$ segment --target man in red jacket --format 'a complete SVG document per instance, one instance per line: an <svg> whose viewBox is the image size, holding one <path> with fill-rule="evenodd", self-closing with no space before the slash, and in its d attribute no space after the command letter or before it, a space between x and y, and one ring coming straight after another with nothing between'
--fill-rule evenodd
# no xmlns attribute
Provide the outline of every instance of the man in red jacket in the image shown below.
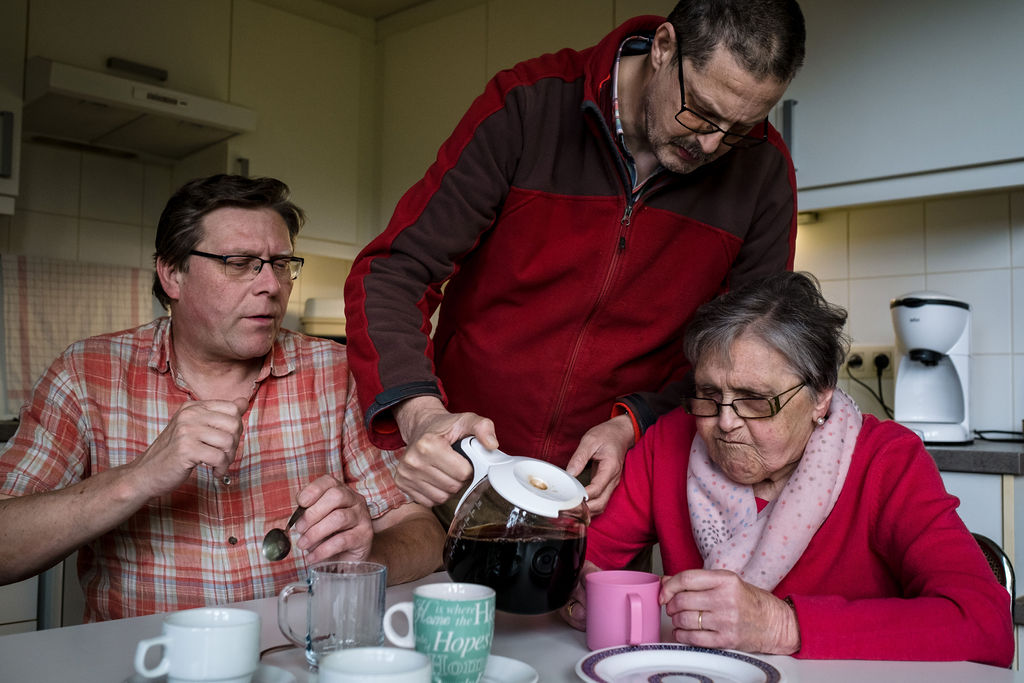
<svg viewBox="0 0 1024 683"><path fill-rule="evenodd" d="M440 504L456 493L472 473L470 465L449 446L468 433L511 454L541 458L579 475L592 460L588 490L593 511L600 512L619 479L625 452L657 417L677 403L674 386L689 369L681 350L682 333L694 309L720 292L767 273L792 267L796 225L795 173L787 149L767 118L803 61L804 20L795 0L681 0L668 18L641 17L628 21L592 48L546 55L497 74L467 112L426 174L400 201L387 229L358 255L346 284L348 352L371 437L382 448L408 444L395 479L419 503ZM430 319L446 282L437 330L431 338Z"/></svg>

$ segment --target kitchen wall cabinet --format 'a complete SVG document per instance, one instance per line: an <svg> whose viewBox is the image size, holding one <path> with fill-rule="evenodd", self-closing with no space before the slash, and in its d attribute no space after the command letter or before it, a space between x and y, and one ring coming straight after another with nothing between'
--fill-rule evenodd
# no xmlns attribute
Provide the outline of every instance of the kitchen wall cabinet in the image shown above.
<svg viewBox="0 0 1024 683"><path fill-rule="evenodd" d="M796 165L801 209L823 208L960 191L1021 185L1024 174L1024 131L1018 122L1024 107L1024 72L1020 68L1020 37L1024 32L1024 3L1014 0L978 0L968 3L951 0L866 0L854 3L837 0L802 0L808 30L806 63L784 96L799 103L794 107L792 153Z"/></svg>
<svg viewBox="0 0 1024 683"><path fill-rule="evenodd" d="M356 253L358 223L366 219L360 210L371 204L375 164L373 160L373 22L366 20L361 32L357 21L347 28L316 21L250 0L235 0L231 44L231 100L258 111L260 120L256 131L228 140L229 157L248 159L250 175L270 175L284 180L291 187L294 201L306 211L308 220L300 235L298 250L351 259Z"/></svg>
<svg viewBox="0 0 1024 683"><path fill-rule="evenodd" d="M543 0L493 0L472 4L454 1L433 3L383 19L378 24L378 57L381 73L379 88L381 184L379 194L379 231L385 227L401 195L423 176L436 157L437 150L494 73L518 62L567 47L582 49L594 44L625 19L635 15L666 12L672 3L659 3L660 9L654 10L649 0L570 0L554 3Z"/></svg>
<svg viewBox="0 0 1024 683"><path fill-rule="evenodd" d="M13 214L19 189L19 171L20 165L23 68L27 6L27 0L8 0L0 4L0 214Z"/></svg>
<svg viewBox="0 0 1024 683"><path fill-rule="evenodd" d="M1000 544L1011 560L1017 577L1017 596L1024 595L1024 476L1007 474L987 474L943 471L941 475L947 490L960 499L959 514L970 531L983 534Z"/></svg>
<svg viewBox="0 0 1024 683"><path fill-rule="evenodd" d="M1004 541L1003 506L1003 476L1009 475L951 472L942 472L941 476L948 492L960 499L959 515L971 532L983 534L1002 545Z"/></svg>
<svg viewBox="0 0 1024 683"><path fill-rule="evenodd" d="M74 2L63 0L28 0L31 19L28 29L28 56L38 55L57 61L99 71L107 71L106 62L109 57L117 57L164 69L168 72L167 81L161 84L165 87L220 100L229 100L229 71L231 0L81 0Z"/></svg>
<svg viewBox="0 0 1024 683"><path fill-rule="evenodd" d="M483 88L486 81L486 7L477 6L409 26L394 24L398 19L382 22L381 42L378 51L382 76L380 80L380 171L379 216L377 229L367 236L367 240L385 228L397 203L407 189L422 177L435 158L439 147L452 131L462 115ZM439 40L439 36L458 36L458 40Z"/></svg>
<svg viewBox="0 0 1024 683"><path fill-rule="evenodd" d="M21 75L23 55L39 55L89 69L107 71L106 58L115 56L166 69L170 76L162 86L238 104L258 112L257 130L201 151L177 163L171 172L174 187L192 178L218 172L238 172L279 177L291 186L294 200L307 211L308 219L296 247L305 253L352 259L360 243L358 224L376 225L370 216L376 179L374 105L374 21L357 17L312 0L101 0L16 0L28 6L32 20L26 29L22 20L22 42L13 71Z"/></svg>

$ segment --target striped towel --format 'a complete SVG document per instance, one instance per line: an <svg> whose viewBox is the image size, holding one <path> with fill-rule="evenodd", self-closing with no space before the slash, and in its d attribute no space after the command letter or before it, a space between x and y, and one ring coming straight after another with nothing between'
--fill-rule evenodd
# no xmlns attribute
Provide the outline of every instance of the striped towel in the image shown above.
<svg viewBox="0 0 1024 683"><path fill-rule="evenodd" d="M51 363L70 343L93 335L117 331L145 323L154 318L154 305L151 293L152 270L3 254L0 263L2 274L3 348L7 410L13 412L27 399L34 383Z"/></svg>

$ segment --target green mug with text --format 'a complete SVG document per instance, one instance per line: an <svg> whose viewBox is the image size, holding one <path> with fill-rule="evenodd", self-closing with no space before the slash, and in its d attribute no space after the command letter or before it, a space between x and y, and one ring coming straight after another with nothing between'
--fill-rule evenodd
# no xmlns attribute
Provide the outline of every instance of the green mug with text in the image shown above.
<svg viewBox="0 0 1024 683"><path fill-rule="evenodd" d="M486 667L493 638L495 607L495 592L491 587L466 583L435 583L416 587L413 592L413 601L397 603L388 609L383 620L384 631L389 641L401 647L414 647L432 660L432 683L475 683L480 680ZM409 627L407 633L399 634L392 626L393 615L400 612L405 614Z"/></svg>

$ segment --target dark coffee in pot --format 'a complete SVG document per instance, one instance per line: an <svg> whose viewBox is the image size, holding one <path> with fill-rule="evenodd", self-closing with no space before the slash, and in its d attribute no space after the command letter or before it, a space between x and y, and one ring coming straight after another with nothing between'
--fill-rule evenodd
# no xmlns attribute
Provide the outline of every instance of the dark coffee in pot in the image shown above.
<svg viewBox="0 0 1024 683"><path fill-rule="evenodd" d="M465 529L461 536L448 538L444 551L445 565L449 575L455 581L482 584L492 587L496 592L496 609L519 614L538 614L552 611L565 605L577 582L585 554L585 539L559 529L547 530L527 538L505 538L509 531L504 525L489 524Z"/></svg>

